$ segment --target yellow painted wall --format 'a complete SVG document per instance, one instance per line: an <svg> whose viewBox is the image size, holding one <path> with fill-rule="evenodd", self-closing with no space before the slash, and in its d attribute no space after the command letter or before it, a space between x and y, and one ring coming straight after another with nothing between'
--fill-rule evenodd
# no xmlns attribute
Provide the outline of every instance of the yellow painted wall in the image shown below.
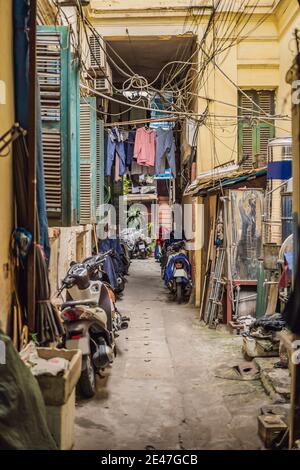
<svg viewBox="0 0 300 470"><path fill-rule="evenodd" d="M167 9L171 10L188 9L197 9L203 7L211 7L215 4L214 0L153 0L149 2L146 0L91 0L91 8L92 10L116 12L127 11L133 12L137 10L145 10L156 9L160 10ZM281 0L260 0L258 6L262 12L267 13L274 4ZM235 0L234 8L238 10L241 6L245 6L244 0ZM257 0L249 0L247 3L249 11L252 11L253 6L257 6ZM221 5L222 9L226 8L230 4L232 9L232 6L231 2L227 2L223 0L223 5Z"/></svg>
<svg viewBox="0 0 300 470"><path fill-rule="evenodd" d="M281 3L277 13L277 20L279 40L279 56L280 60L279 69L279 76L278 101L277 112L284 115L291 115L291 89L290 85L286 83L286 74L291 66L294 58L297 52L294 33L296 28L300 28L300 8L297 0L284 0ZM291 123L279 121L276 124L280 127L277 131L279 137L280 136L291 135Z"/></svg>
<svg viewBox="0 0 300 470"><path fill-rule="evenodd" d="M0 157L0 321L4 330L6 326L7 315L10 309L11 295L11 280L10 275L7 269L9 261L9 248L13 219L12 220L13 208L12 183L12 156L10 152L7 157ZM13 82L13 73L12 32L12 0L0 0L0 81L6 90L6 95L5 100L2 93L0 93L0 136L11 127L14 121Z"/></svg>
<svg viewBox="0 0 300 470"><path fill-rule="evenodd" d="M155 0L151 1L151 3L144 0L91 0L91 9L108 10L112 11L125 9L128 10L133 10L149 8L178 8L185 8L191 5L191 0ZM195 5L203 3L202 1L195 2L194 0L193 4ZM206 1L206 4L210 3Z"/></svg>
<svg viewBox="0 0 300 470"><path fill-rule="evenodd" d="M243 35L247 37L245 41L238 43L217 57L216 63L223 71L227 77L215 66L211 65L207 73L208 80L203 88L199 88L199 95L212 98L218 101L210 103L209 111L216 116L207 122L207 126L201 128L199 135L198 150L197 173L210 170L215 167L233 160L237 162L237 134L236 117L238 113L236 106L238 102L238 88L247 89L276 89L279 85L279 49L276 16L272 15L258 27L257 26L262 17L257 15L246 25ZM200 113L206 108L206 100L200 99L199 103ZM216 40L220 39L221 35L219 33ZM229 26L224 25L225 29ZM220 101L228 104L223 104Z"/></svg>
<svg viewBox="0 0 300 470"><path fill-rule="evenodd" d="M260 17L256 16L247 26L243 34L248 36L246 40L233 47L228 54L218 58L217 62L231 79L242 89L272 89L276 91L276 114L291 115L290 98L290 87L285 80L286 73L290 67L296 52L293 37L294 31L300 24L300 12L298 0L282 0L278 5L273 14L257 28L254 28ZM236 127L223 125L225 120L220 117L216 123L213 119L209 126L210 130L205 127L201 128L199 135L197 169L197 174L237 158L237 138ZM210 68L208 82L205 87L199 89L199 95L209 96L215 99L236 105L238 93L237 88L216 69ZM210 103L210 112L220 116L234 116L237 112L234 108L218 103ZM290 135L290 122L280 120L276 122L276 136ZM199 99L199 113L205 109L206 100Z"/></svg>

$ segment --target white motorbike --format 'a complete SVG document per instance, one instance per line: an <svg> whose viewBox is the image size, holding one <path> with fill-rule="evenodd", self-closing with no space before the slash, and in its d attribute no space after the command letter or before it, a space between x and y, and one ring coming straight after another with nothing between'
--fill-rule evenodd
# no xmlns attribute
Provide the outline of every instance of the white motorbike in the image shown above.
<svg viewBox="0 0 300 470"><path fill-rule="evenodd" d="M120 313L114 308L114 300L109 288L105 283L98 280L91 280L91 272L94 272L101 264L103 260L95 258L94 264L90 259L88 265L82 264L73 264L70 268L62 283L59 293L66 289L67 293L66 300L62 306L62 311L61 315L64 322L66 332L65 345L66 349L81 349L83 359L81 376L79 382L79 386L82 393L87 398L91 397L95 394L96 386L95 375L112 363L116 354L115 337L116 324L118 326L118 318L114 318ZM124 317L124 325L128 326L128 319Z"/></svg>

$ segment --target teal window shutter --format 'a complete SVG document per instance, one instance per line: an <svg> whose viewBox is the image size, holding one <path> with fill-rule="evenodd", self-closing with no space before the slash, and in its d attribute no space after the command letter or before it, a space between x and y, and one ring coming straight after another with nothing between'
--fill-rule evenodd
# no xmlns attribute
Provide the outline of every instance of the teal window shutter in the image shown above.
<svg viewBox="0 0 300 470"><path fill-rule="evenodd" d="M105 175L105 164L104 160L105 156L104 128L104 121L97 118L97 221L99 220L100 212L100 206L104 204L104 197Z"/></svg>
<svg viewBox="0 0 300 470"><path fill-rule="evenodd" d="M48 220L50 225L68 226L72 224L71 215L71 198L70 169L72 158L69 137L69 79L70 63L69 30L68 26L37 26L37 69L41 98L42 133L46 202Z"/></svg>
<svg viewBox="0 0 300 470"><path fill-rule="evenodd" d="M96 140L96 134L97 130L96 125L96 98L92 97L82 97L80 105L80 224L96 223L97 191L97 163Z"/></svg>
<svg viewBox="0 0 300 470"><path fill-rule="evenodd" d="M261 91L250 90L243 93L239 93L239 116L243 117L238 120L238 139L239 157L241 165L244 169L250 169L254 167L261 167L266 165L267 161L267 153L268 141L275 136L275 132L274 121L268 120L267 115L264 119L264 113L274 116L275 110L275 95L274 91L268 90L259 90Z"/></svg>
<svg viewBox="0 0 300 470"><path fill-rule="evenodd" d="M69 98L70 107L69 118L69 133L70 155L69 182L71 201L70 202L71 225L76 225L79 221L80 193L79 177L80 169L80 154L79 150L80 144L80 73L79 75L80 65L79 60L73 57L70 66L70 75Z"/></svg>

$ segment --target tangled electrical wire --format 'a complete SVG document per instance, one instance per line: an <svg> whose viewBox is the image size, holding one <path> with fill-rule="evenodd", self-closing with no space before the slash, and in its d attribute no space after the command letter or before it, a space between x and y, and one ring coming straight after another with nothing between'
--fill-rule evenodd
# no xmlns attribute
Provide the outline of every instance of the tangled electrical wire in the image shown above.
<svg viewBox="0 0 300 470"><path fill-rule="evenodd" d="M86 58L89 53L97 64L98 60L90 43L90 36L94 39L105 55L108 62L123 78L122 86L117 88L110 76L106 76L115 97L126 97L127 102L98 92L98 95L128 107L124 113L129 111L133 108L140 108L146 110L152 110L146 103L145 97L159 96L166 107L162 112L190 118L205 125L224 117L210 112L210 104L219 102L214 98L209 97L207 91L207 84L212 73L217 71L241 93L245 93L223 70L222 65L232 47L244 40L267 19L273 7L258 19L253 28L251 23L260 0L240 0L238 4L235 0L213 0L209 17L200 40L195 44L195 35L199 36L199 27L203 25L208 13L204 7L195 7L193 0L190 3L183 24L182 36L190 36L191 41L187 40L177 47L177 51L173 60L164 65L152 81L134 71L112 46L110 42L105 40L99 33L87 17L80 1L76 0L77 31L75 36L69 20L58 2L55 2L57 11L61 13L72 32L71 37L72 44L80 62L82 89L94 93L90 82L95 78L87 68L86 63ZM253 112L258 120L269 119L287 119L287 117L269 115L253 101ZM205 90L202 98L207 102L203 113L194 113L195 100L199 97L199 89ZM235 119L235 123L223 122L223 128L236 125L237 121L245 118L238 115L239 105L223 102L224 106L236 107L237 115L232 117L231 122ZM165 98L166 93L172 93L173 104ZM88 50L84 51L81 38L85 38ZM102 112L107 116L119 115L119 113Z"/></svg>

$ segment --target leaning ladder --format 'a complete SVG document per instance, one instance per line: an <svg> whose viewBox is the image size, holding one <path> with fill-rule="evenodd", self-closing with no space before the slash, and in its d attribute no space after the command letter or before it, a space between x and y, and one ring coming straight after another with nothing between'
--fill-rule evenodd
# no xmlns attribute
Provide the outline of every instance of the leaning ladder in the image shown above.
<svg viewBox="0 0 300 470"><path fill-rule="evenodd" d="M207 300L204 318L205 323L212 327L216 324L223 295L225 282L222 277L223 269L225 258L225 248L217 248L215 267L215 270L211 273L210 282L210 286L209 295Z"/></svg>

